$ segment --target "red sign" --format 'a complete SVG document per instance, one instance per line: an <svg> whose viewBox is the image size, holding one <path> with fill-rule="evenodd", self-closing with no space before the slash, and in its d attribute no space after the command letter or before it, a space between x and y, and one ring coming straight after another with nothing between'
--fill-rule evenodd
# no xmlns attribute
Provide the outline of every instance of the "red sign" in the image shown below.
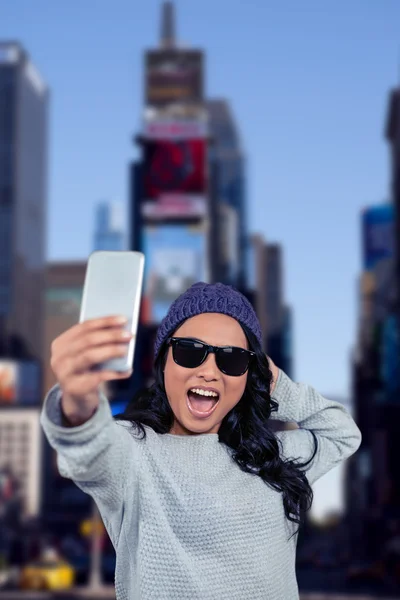
<svg viewBox="0 0 400 600"><path fill-rule="evenodd" d="M177 141L162 141L148 142L144 147L144 199L155 199L166 193L176 193L202 195L206 192L206 153L204 140L199 139Z"/></svg>

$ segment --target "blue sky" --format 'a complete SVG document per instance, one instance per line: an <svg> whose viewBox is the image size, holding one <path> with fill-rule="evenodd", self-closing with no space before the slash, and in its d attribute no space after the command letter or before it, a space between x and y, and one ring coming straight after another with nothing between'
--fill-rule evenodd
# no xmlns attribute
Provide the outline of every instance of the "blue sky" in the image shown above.
<svg viewBox="0 0 400 600"><path fill-rule="evenodd" d="M295 380L308 382L324 394L346 396L350 382L349 355L355 338L358 304L356 278L361 266L359 213L362 207L389 198L389 152L383 136L389 89L399 83L400 2L393 0L383 2L299 0L274 1L204 0L200 2L177 0L177 32L182 43L206 50L206 88L207 96L228 98L239 125L247 160L249 229L265 234L267 240L281 243L284 248L286 296L294 311ZM158 42L160 1L151 0L141 3L130 0L44 1L15 0L0 5L0 39L19 39L51 88L49 178L48 259L86 259L91 250L95 202L106 197L127 201L129 160L137 154L131 139L139 128L143 93L143 51Z"/></svg>

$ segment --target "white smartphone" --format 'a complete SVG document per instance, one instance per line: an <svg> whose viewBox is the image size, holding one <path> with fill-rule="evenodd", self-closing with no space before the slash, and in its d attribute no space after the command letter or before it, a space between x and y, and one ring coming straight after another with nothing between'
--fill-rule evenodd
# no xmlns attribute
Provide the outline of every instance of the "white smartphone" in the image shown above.
<svg viewBox="0 0 400 600"><path fill-rule="evenodd" d="M89 257L86 270L79 322L81 322L106 316L121 315L127 318L129 323L124 327L136 336L137 331L141 299L145 258L141 252L127 251L93 251ZM122 372L132 369L135 346L135 338L132 338L127 346L126 355L105 361L95 366L92 370L110 370Z"/></svg>

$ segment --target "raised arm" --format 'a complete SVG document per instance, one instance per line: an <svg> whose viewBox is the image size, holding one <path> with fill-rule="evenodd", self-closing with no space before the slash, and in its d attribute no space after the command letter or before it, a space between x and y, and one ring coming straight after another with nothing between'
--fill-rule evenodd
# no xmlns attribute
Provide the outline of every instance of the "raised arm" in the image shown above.
<svg viewBox="0 0 400 600"><path fill-rule="evenodd" d="M57 454L57 464L61 476L71 479L82 491L90 495L96 502L111 540L116 548L119 537L124 507L124 496L128 481L130 493L137 494L137 489L141 456L141 441L129 432L131 426L130 422L114 421L108 401L104 394L100 395L99 405L95 413L84 423L78 426L63 426L61 403L62 392L59 385L55 385L46 396L40 417L40 422L49 443Z"/></svg>
<svg viewBox="0 0 400 600"><path fill-rule="evenodd" d="M97 369L96 366L111 359L125 354L132 334L123 330L127 320L113 316L90 320L73 326L53 341L51 348L51 366L58 383L50 390L45 399L40 419L41 424L49 443L57 451L57 463L61 475L74 481L78 487L94 498L114 546L119 537L124 505L124 496L127 482L132 477L131 486L134 491L138 476L140 461L141 441L130 433L127 428L114 421L108 401L102 390L103 383L115 379L125 378L131 374ZM128 422L128 428L133 426Z"/></svg>
<svg viewBox="0 0 400 600"><path fill-rule="evenodd" d="M311 458L315 447L314 438L311 432L315 433L318 443L318 450L312 462L304 468L310 483L314 482L337 465L354 454L361 444L361 432L347 409L340 403L326 399L311 386L303 383L295 383L280 369L276 369L275 375L276 379L271 395L272 399L278 402L278 410L272 413L270 418L288 422L293 421L298 424L299 429L284 431L280 431L276 434L282 445L282 456L286 458L297 459L301 462L305 462Z"/></svg>

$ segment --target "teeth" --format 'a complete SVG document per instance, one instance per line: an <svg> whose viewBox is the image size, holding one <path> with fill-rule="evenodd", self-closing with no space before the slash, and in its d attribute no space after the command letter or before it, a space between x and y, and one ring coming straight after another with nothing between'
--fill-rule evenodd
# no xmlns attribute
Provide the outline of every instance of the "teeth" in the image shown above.
<svg viewBox="0 0 400 600"><path fill-rule="evenodd" d="M218 398L218 394L214 392L210 391L208 391L196 388L193 388L189 391L205 396Z"/></svg>

